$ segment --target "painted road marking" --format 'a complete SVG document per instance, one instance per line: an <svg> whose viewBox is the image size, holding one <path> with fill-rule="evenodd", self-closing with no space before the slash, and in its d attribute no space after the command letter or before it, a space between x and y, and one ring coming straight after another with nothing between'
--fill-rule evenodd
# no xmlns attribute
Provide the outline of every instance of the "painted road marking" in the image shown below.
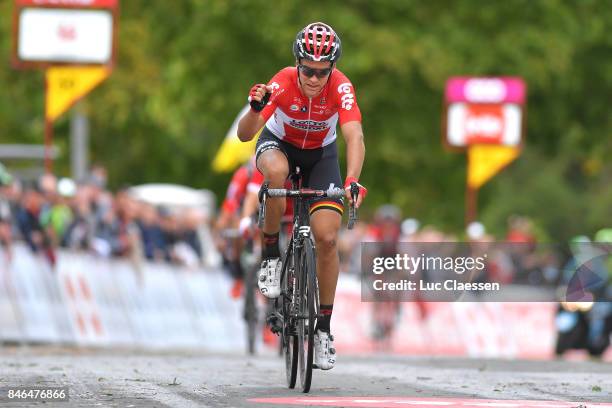
<svg viewBox="0 0 612 408"><path fill-rule="evenodd" d="M533 408L575 408L581 405L584 406L602 408L612 408L612 404L606 403L577 402L530 400L499 400L477 399L455 398L414 398L392 397L336 397L332 398L310 397L280 397L278 398L259 398L249 399L248 401L257 403L268 404L277 404L294 405L360 407L389 408L416 406L420 407L427 406L442 406L450 408L481 407L494 407L503 408L510 407Z"/></svg>

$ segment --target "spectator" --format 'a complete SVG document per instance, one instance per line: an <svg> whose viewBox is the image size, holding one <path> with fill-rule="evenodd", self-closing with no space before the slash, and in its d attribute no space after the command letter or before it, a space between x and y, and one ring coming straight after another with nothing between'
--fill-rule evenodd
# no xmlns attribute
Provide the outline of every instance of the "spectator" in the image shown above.
<svg viewBox="0 0 612 408"><path fill-rule="evenodd" d="M140 209L140 216L137 222L140 231L140 235L143 248L143 252L147 260L154 261L162 261L166 259L165 239L164 234L160 226L159 216L155 208L151 204L142 203Z"/></svg>
<svg viewBox="0 0 612 408"><path fill-rule="evenodd" d="M61 243L63 247L74 249L86 250L90 248L93 237L96 224L96 220L90 200L88 186L81 185L77 187L71 208L73 216L71 223L66 230Z"/></svg>
<svg viewBox="0 0 612 408"><path fill-rule="evenodd" d="M9 199L9 193L12 183L12 177L0 162L0 247L4 248L5 256L8 262L12 257L12 242L11 219L11 205Z"/></svg>
<svg viewBox="0 0 612 408"><path fill-rule="evenodd" d="M201 264L203 259L202 244L198 232L198 228L203 222L203 218L197 210L187 210L180 219L181 237L181 241L188 245L189 249L193 253L192 257L194 257L197 264Z"/></svg>
<svg viewBox="0 0 612 408"><path fill-rule="evenodd" d="M46 219L43 220L43 225L48 225L51 236L55 246L59 245L64 242L64 236L69 227L72 223L73 215L72 210L69 204L76 191L76 187L73 181L64 177L57 183L57 191L50 194L51 207L48 211L44 213Z"/></svg>
<svg viewBox="0 0 612 408"><path fill-rule="evenodd" d="M21 207L17 214L16 218L18 227L23 238L34 253L43 253L51 265L55 265L56 258L48 231L41 225L40 218L45 204L44 197L38 188L34 187L25 191L21 204Z"/></svg>

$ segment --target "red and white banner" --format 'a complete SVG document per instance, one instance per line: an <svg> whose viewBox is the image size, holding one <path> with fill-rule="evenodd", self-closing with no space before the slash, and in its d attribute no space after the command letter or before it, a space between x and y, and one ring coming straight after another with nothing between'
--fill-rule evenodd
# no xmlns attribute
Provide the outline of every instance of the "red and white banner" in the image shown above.
<svg viewBox="0 0 612 408"><path fill-rule="evenodd" d="M475 145L486 144L509 146L520 146L522 137L523 115L522 109L526 98L526 88L524 82L521 78L507 77L494 78L466 77L454 77L447 80L445 96L445 113L444 144L452 148L462 148Z"/></svg>
<svg viewBox="0 0 612 408"><path fill-rule="evenodd" d="M481 144L491 144L513 146L519 145L521 138L521 110L515 105L492 105L455 103L449 107L448 116L448 143L453 146L459 146Z"/></svg>

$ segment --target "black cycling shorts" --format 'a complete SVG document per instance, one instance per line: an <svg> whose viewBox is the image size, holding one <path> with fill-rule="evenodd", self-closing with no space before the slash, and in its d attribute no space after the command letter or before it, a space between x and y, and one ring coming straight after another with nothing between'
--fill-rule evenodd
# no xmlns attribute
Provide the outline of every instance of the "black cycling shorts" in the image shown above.
<svg viewBox="0 0 612 408"><path fill-rule="evenodd" d="M335 187L342 188L336 141L324 147L313 149L301 149L276 137L268 128L264 127L256 144L256 161L263 152L272 149L280 150L287 158L291 174L298 165L302 175L302 187L320 190L325 190ZM343 213L343 199L332 199L325 197L311 199L310 213L322 209L329 209L338 212L341 216Z"/></svg>

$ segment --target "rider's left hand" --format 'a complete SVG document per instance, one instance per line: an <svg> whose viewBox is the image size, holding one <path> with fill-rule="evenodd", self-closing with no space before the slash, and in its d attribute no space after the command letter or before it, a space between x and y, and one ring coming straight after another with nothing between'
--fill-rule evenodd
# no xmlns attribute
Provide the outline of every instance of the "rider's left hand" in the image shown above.
<svg viewBox="0 0 612 408"><path fill-rule="evenodd" d="M355 204L355 208L359 208L362 202L366 196L368 191L366 187L359 183L357 179L353 177L347 177L344 185L345 191L345 195L350 204L354 203L353 202L351 192L351 183L356 183L359 188L358 196Z"/></svg>

